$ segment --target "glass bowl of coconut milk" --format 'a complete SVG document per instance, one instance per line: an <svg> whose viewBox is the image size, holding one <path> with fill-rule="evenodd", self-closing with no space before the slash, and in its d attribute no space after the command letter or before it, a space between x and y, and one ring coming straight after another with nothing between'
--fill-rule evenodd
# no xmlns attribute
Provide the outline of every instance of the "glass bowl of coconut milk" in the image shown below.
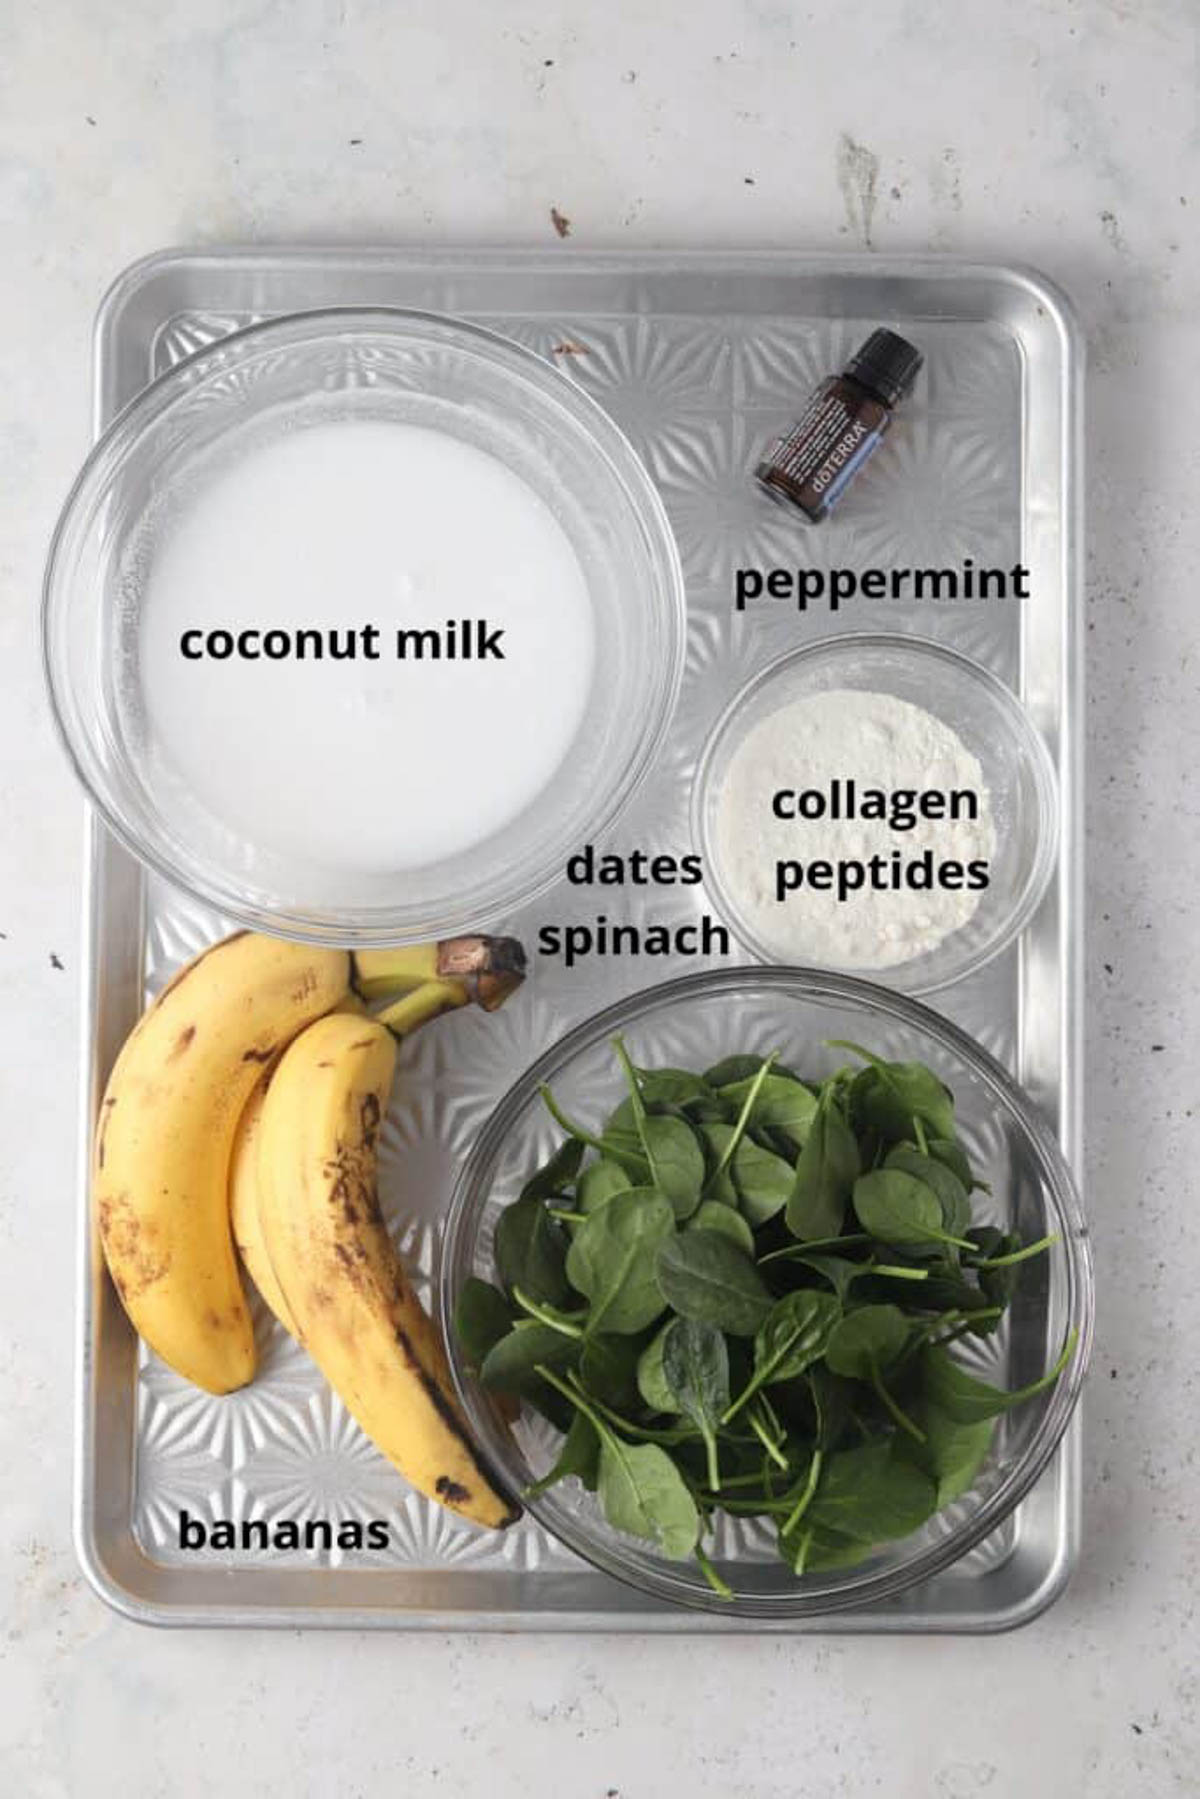
<svg viewBox="0 0 1200 1799"><path fill-rule="evenodd" d="M660 500L632 447L604 412L563 374L526 348L460 320L392 309L354 309L297 314L248 329L196 354L144 390L98 443L77 480L55 533L46 579L43 638L57 722L78 774L112 831L154 871L244 924L306 939L388 943L419 941L508 916L556 880L571 852L607 831L654 762L672 715L682 671L686 600L676 548Z"/></svg>

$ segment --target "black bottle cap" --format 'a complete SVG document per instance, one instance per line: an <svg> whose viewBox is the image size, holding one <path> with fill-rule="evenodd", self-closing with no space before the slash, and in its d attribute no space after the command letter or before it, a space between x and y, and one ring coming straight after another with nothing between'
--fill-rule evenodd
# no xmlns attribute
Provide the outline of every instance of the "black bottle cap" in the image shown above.
<svg viewBox="0 0 1200 1799"><path fill-rule="evenodd" d="M843 372L846 377L854 380L878 396L889 406L893 406L910 392L923 361L922 353L906 339L887 329L880 328L875 330L850 359Z"/></svg>

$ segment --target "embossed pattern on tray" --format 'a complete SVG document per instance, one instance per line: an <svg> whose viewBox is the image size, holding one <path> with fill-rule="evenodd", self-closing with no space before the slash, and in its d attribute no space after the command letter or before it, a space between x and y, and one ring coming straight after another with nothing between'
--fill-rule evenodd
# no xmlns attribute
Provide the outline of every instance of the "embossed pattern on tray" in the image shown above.
<svg viewBox="0 0 1200 1799"><path fill-rule="evenodd" d="M1021 655L1019 603L860 604L836 614L779 603L738 616L731 607L733 575L738 566L949 565L963 557L1007 567L1020 557L1021 375L1016 344L999 324L922 323L926 367L885 448L866 468L835 524L811 531L758 496L746 475L758 448L793 415L803 392L840 363L877 320L475 316L553 360L612 414L647 461L677 534L688 585L689 633L685 683L669 747L612 845L685 853L691 772L711 723L738 686L785 649L828 631L882 627L943 638L1014 683ZM181 1552L176 1541L180 1507L199 1518L386 1519L390 1548L355 1552L352 1564L429 1570L461 1565L535 1571L579 1564L528 1520L498 1539L477 1533L410 1491L361 1434L304 1356L259 1306L262 1369L250 1389L219 1401L198 1393L143 1352L139 1365L134 1527L139 1543L157 1562L228 1565L220 1552ZM493 1017L459 1014L405 1045L381 1159L384 1206L420 1291L430 1298L440 1212L471 1137L509 1083L561 1031L624 993L683 970L685 962L600 959L570 972L535 958L533 978L515 1002ZM541 922L589 922L599 911L674 924L697 915L705 903L694 889L559 889L504 925L533 945ZM938 999L938 1005L1010 1067L1017 1058L1016 951ZM152 880L147 891L146 992L224 927L218 918ZM250 320L252 315L195 313L176 316L157 336L157 372ZM1010 1555L1016 1526L1012 1523L955 1566L953 1579L972 1580ZM346 1558L322 1549L262 1556L271 1566L337 1567ZM764 1551L755 1528L729 1526L725 1551L752 1556ZM1003 1146L979 1143L978 1155L989 1168Z"/></svg>

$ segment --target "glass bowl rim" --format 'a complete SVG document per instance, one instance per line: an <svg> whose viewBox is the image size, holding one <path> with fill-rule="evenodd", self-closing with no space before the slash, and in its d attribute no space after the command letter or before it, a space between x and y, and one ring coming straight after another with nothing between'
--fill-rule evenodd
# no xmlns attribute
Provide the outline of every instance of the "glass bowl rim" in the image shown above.
<svg viewBox="0 0 1200 1799"><path fill-rule="evenodd" d="M403 907L322 908L320 917L281 902L263 906L240 896L234 874L189 862L187 869L157 837L142 836L122 815L117 793L104 790L90 733L75 722L72 684L60 662L59 633L70 602L72 580L62 564L69 534L100 503L141 438L204 380L271 349L359 332L426 341L505 370L535 396L545 420L574 435L605 468L629 507L661 604L665 635L652 703L643 708L638 742L629 754L626 776L588 832L598 838L608 833L635 797L659 757L674 716L685 668L687 600L679 552L661 495L631 441L607 411L568 375L528 346L473 321L428 309L366 304L306 308L255 321L195 350L152 379L118 411L93 443L74 477L54 525L45 562L41 600L41 661L55 734L82 790L113 836L147 870L243 926L302 942L392 946L487 923L540 897L560 879L562 854L541 858L536 878L512 879L497 893L444 900L432 931L428 906L409 923L402 923Z"/></svg>
<svg viewBox="0 0 1200 1799"><path fill-rule="evenodd" d="M989 694L1023 752L1037 792L1037 842L1030 872L1003 926L982 942L971 955L936 977L900 982L904 969L918 964L920 957L880 970L831 969L850 978L872 980L914 997L927 996L972 976L1002 954L1027 926L1045 896L1056 862L1060 830L1057 777L1048 747L1018 695L995 672L972 657L937 640L917 633L865 631L826 635L781 654L747 680L722 709L705 738L692 781L688 823L693 847L702 855L706 883L722 919L745 948L767 966L777 962L777 953L751 930L732 901L720 875L707 822L708 801L716 757L737 719L764 691L794 667L852 649L872 651L901 650L918 662L927 657L952 668L956 674Z"/></svg>
<svg viewBox="0 0 1200 1799"><path fill-rule="evenodd" d="M583 1051L667 1004L760 986L806 998L858 1001L930 1036L980 1078L1027 1139L1037 1161L1065 1263L1067 1328L1078 1332L1073 1356L1049 1395L1045 1413L1022 1458L989 1497L950 1534L900 1566L820 1586L820 1576L807 1591L768 1595L739 1594L733 1605L708 1590L673 1576L670 1563L631 1572L620 1537L601 1543L582 1530L548 1519L540 1498L521 1501L531 1518L594 1568L649 1596L727 1617L777 1621L813 1617L884 1602L944 1571L997 1528L1037 1483L1058 1448L1076 1409L1089 1363L1094 1329L1095 1287L1090 1235L1075 1179L1049 1123L1001 1063L957 1025L909 995L850 975L800 966L776 965L700 971L636 991L580 1021L543 1052L498 1100L475 1139L455 1182L440 1241L438 1296L440 1325L455 1390L473 1436L508 1490L517 1492L505 1441L464 1362L453 1330L458 1252L473 1249L474 1228L489 1191L474 1192L537 1090Z"/></svg>

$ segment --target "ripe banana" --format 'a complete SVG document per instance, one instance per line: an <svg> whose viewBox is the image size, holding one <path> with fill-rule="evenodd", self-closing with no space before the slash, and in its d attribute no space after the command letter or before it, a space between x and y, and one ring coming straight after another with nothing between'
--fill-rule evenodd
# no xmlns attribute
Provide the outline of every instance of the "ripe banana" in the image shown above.
<svg viewBox="0 0 1200 1799"><path fill-rule="evenodd" d="M230 1232L228 1186L231 1151L240 1116L264 1065L302 1028L328 1011L346 993L352 968L347 952L301 946L241 932L204 951L174 977L139 1021L118 1056L101 1103L95 1147L93 1189L99 1232L109 1269L135 1329L173 1369L214 1394L242 1386L255 1372L254 1340Z"/></svg>
<svg viewBox="0 0 1200 1799"><path fill-rule="evenodd" d="M292 1337L298 1337L298 1329L275 1278L262 1236L258 1205L258 1159L261 1118L267 1089L275 1068L274 1062L261 1073L239 1120L232 1153L229 1184L229 1207L233 1237L243 1265L267 1306Z"/></svg>
<svg viewBox="0 0 1200 1799"><path fill-rule="evenodd" d="M395 1042L387 1028L372 1020L333 1014L308 1027L286 1050L267 1088L258 1125L257 1189L261 1237L274 1277L301 1341L363 1429L414 1487L477 1523L498 1529L513 1521L519 1510L495 1490L476 1456L450 1388L445 1361L434 1327L413 1293L382 1219L377 1193L376 1145L394 1074Z"/></svg>
<svg viewBox="0 0 1200 1799"><path fill-rule="evenodd" d="M211 947L178 972L134 1028L117 1058L99 1110L94 1154L93 1199L101 1243L116 1287L138 1334L175 1370L211 1392L226 1393L248 1382L254 1371L254 1341L235 1256L230 1219L230 1175L238 1122L264 1069L299 1031L334 1008L361 1013L368 997L399 992L392 1026L401 1032L438 1011L474 1000L491 1010L523 979L524 953L512 939L468 937L411 949L372 951L361 983L359 959L342 950L308 948L242 931ZM247 1254L256 1256L252 1230Z"/></svg>
<svg viewBox="0 0 1200 1799"><path fill-rule="evenodd" d="M475 1001L488 1010L495 1010L523 979L524 951L516 940L475 936L393 950L356 952L353 957L353 988L332 1010L362 1017L367 1011L365 996L402 995L375 1016L399 1040L446 1012ZM258 1209L259 1126L267 1091L278 1057L262 1073L244 1109L233 1146L229 1187L230 1211L233 1236L243 1264L268 1308L293 1337L299 1338L298 1329L272 1271L263 1241ZM449 1390L450 1377L440 1340L435 1332L430 1336L430 1351Z"/></svg>

